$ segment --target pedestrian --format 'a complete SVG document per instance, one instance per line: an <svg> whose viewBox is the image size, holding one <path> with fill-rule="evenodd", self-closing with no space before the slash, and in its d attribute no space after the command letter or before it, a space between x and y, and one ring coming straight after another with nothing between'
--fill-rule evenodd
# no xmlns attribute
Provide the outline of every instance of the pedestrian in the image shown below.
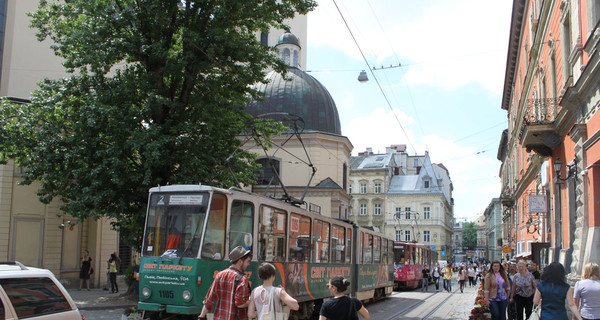
<svg viewBox="0 0 600 320"><path fill-rule="evenodd" d="M429 279L430 275L430 271L427 265L423 265L422 271L422 291L428 291Z"/></svg>
<svg viewBox="0 0 600 320"><path fill-rule="evenodd" d="M461 293L463 293L465 285L467 278L467 271L465 266L460 266L457 275L457 279Z"/></svg>
<svg viewBox="0 0 600 320"><path fill-rule="evenodd" d="M507 272L507 276L509 280L509 288L511 288L511 292L512 292L513 284L513 278L516 273L516 266L515 264L510 262L506 262L503 266L504 267L506 272ZM516 320L516 305L513 300L509 299L508 298L507 309L507 315L508 315L507 319L510 320Z"/></svg>
<svg viewBox="0 0 600 320"><path fill-rule="evenodd" d="M489 305L492 320L506 320L506 315L507 301L510 294L510 289L509 280L502 265L498 261L494 261L491 266L490 271L484 276L484 295L486 303Z"/></svg>
<svg viewBox="0 0 600 320"><path fill-rule="evenodd" d="M333 297L322 304L320 311L319 320L358 320L359 313L364 319L369 319L370 315L367 309L365 308L360 300L354 297L349 297L344 294L350 283L348 280L339 275L338 275L331 278L327 285L329 291Z"/></svg>
<svg viewBox="0 0 600 320"><path fill-rule="evenodd" d="M517 272L513 277L510 302L515 304L516 318L518 320L530 319L529 318L532 312L533 303L533 299L535 291L535 277L528 271L525 260L522 260L517 263ZM525 317L523 317L523 312L525 312Z"/></svg>
<svg viewBox="0 0 600 320"><path fill-rule="evenodd" d="M90 276L93 272L92 262L92 258L88 256L90 255L88 250L84 250L82 255L81 262L80 273L79 277L80 281L79 290L81 290L85 282L86 287L89 292L90 289L89 284Z"/></svg>
<svg viewBox="0 0 600 320"><path fill-rule="evenodd" d="M247 268L250 264L252 257L251 251L247 250L240 246L236 246L229 254L231 266L226 269L219 272L215 277L211 286L208 291L203 303L204 305L198 319L206 319L206 314L210 311L214 309L214 318L220 320L247 320L247 308L249 304L250 292L249 282L244 273Z"/></svg>
<svg viewBox="0 0 600 320"><path fill-rule="evenodd" d="M541 298L541 308L540 319L568 320L565 304L566 295L572 291L566 281L566 273L564 267L559 262L553 262L545 268L540 280L537 285L533 303L535 307L539 304Z"/></svg>
<svg viewBox="0 0 600 320"><path fill-rule="evenodd" d="M109 266L109 273L110 283L111 293L117 293L119 292L117 283L116 278L117 280L117 271L119 267L119 264L117 258L113 252L108 262Z"/></svg>
<svg viewBox="0 0 600 320"><path fill-rule="evenodd" d="M433 279L433 280L435 284L436 292L439 292L439 280L441 276L441 271L439 263L436 263L436 264L431 272Z"/></svg>
<svg viewBox="0 0 600 320"><path fill-rule="evenodd" d="M263 284L253 290L250 296L250 303L248 307L248 317L251 319L255 319L262 320L264 315L267 313L275 314L283 312L283 304L294 310L299 310L299 303L293 298L281 287L274 287L273 284L276 274L276 269L271 263L264 263L259 266L257 272L259 277L263 282Z"/></svg>
<svg viewBox="0 0 600 320"><path fill-rule="evenodd" d="M447 264L443 271L444 283L444 287L447 292L451 292L452 288L451 290L452 271L452 268L450 264Z"/></svg>
<svg viewBox="0 0 600 320"><path fill-rule="evenodd" d="M530 271L534 277L536 286L538 285L536 284L540 281L541 277L541 274L538 268L538 264L534 261L533 260L530 264Z"/></svg>
<svg viewBox="0 0 600 320"><path fill-rule="evenodd" d="M476 275L476 271L473 265L469 265L467 272L468 279L469 283L469 287L471 287L476 285L475 279Z"/></svg>
<svg viewBox="0 0 600 320"><path fill-rule="evenodd" d="M569 306L575 318L579 320L600 319L600 268L598 264L590 262L584 266L581 280L576 283L573 290L572 298L569 299Z"/></svg>

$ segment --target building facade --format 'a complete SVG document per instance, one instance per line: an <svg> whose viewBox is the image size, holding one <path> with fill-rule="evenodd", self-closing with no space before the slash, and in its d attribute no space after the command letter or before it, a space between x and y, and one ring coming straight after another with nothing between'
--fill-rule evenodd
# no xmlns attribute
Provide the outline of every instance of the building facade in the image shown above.
<svg viewBox="0 0 600 320"><path fill-rule="evenodd" d="M565 265L570 279L579 279L583 265L589 261L599 262L600 254L596 248L600 245L600 211L596 204L599 194L598 165L600 161L600 115L596 112L600 106L600 81L598 44L600 39L600 2L584 0L559 1L515 0L513 6L502 106L508 112L508 127L501 137L498 156L502 163L500 172L502 180L501 202L503 207L504 245L511 247L515 257L535 260L543 266L555 260Z"/></svg>
<svg viewBox="0 0 600 320"><path fill-rule="evenodd" d="M502 249L502 206L499 198L494 198L487 207L484 212L486 223L485 235L487 243L487 251L485 257L486 260L491 261L499 261L503 258Z"/></svg>
<svg viewBox="0 0 600 320"><path fill-rule="evenodd" d="M407 155L404 145L394 145L386 149L386 154L375 154L369 149L352 158L349 188L352 194L351 220L360 225L377 228L399 241L412 242L430 246L438 252L438 260L448 260L452 253L452 234L453 210L452 185L448 170L441 164L432 164L428 154L417 156Z"/></svg>

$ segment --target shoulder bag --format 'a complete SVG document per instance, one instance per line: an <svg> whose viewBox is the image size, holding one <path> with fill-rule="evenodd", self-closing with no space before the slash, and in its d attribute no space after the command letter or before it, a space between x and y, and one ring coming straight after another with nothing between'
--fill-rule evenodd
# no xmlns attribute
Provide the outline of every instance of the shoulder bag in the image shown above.
<svg viewBox="0 0 600 320"><path fill-rule="evenodd" d="M540 305L537 305L533 310L530 316L527 320L539 320L540 318L540 314L541 310L540 309Z"/></svg>

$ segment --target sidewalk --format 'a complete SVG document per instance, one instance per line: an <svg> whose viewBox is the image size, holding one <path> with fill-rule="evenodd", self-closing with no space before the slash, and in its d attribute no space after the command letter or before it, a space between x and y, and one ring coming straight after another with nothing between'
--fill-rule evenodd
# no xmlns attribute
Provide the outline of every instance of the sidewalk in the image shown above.
<svg viewBox="0 0 600 320"><path fill-rule="evenodd" d="M89 290L85 289L80 290L77 288L67 288L67 290L79 309L82 310L92 310L113 309L126 308L137 305L138 300L138 296L134 294L132 295L126 295L127 290L127 286L119 280L119 293L111 293L110 290L98 289L93 289Z"/></svg>

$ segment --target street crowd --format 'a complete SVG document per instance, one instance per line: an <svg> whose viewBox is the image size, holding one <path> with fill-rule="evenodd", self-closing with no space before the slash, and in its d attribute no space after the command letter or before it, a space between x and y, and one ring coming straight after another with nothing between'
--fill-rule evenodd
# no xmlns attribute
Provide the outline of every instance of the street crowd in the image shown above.
<svg viewBox="0 0 600 320"><path fill-rule="evenodd" d="M584 266L582 277L572 288L568 285L564 266L557 262L553 262L540 271L536 262L521 260L517 262L507 262L501 263L497 261L487 264L470 263L455 267L448 263L441 269L439 263L430 270L424 265L422 270L423 276L422 291L427 291L431 280L435 285L436 292L440 291L439 284L441 278L443 281L443 289L448 292L452 291L451 285L454 273L462 294L468 280L468 286L476 286L479 279L483 284L484 300L489 308L492 320L510 320L537 319L568 320L567 309L571 312L573 319L579 320L600 319L600 269L598 264L591 262Z"/></svg>

